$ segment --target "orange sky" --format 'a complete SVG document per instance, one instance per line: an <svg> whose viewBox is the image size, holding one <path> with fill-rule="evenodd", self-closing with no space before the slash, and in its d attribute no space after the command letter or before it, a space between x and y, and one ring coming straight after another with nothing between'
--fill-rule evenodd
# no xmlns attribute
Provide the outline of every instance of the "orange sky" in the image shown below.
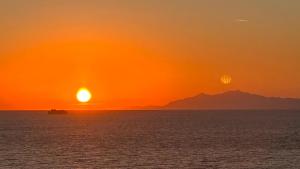
<svg viewBox="0 0 300 169"><path fill-rule="evenodd" d="M300 2L291 0L242 1L236 0L217 1L205 0L201 1L191 0L140 1L136 0L78 1L40 0L11 0L7 2L0 1L0 109L43 109L54 108L77 109L123 108L152 105L162 105L179 98L196 95L201 92L214 93L235 89L271 96L294 97L300 97L300 51L299 47L300 37L300 11ZM89 88L93 95L91 102L87 105L80 105L76 100L76 91L83 86ZM228 85L222 85L219 78L225 74L229 74L232 78L232 83Z"/></svg>

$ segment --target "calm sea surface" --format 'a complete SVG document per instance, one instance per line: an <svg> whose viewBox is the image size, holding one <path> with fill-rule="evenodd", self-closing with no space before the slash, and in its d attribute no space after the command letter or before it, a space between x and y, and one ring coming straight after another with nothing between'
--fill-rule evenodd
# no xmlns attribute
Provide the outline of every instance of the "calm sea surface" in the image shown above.
<svg viewBox="0 0 300 169"><path fill-rule="evenodd" d="M91 168L223 168L233 168L244 169L251 168L300 169L300 111L166 111L128 111L88 112L75 112L64 115L49 115L45 112L0 112L0 168Z"/></svg>

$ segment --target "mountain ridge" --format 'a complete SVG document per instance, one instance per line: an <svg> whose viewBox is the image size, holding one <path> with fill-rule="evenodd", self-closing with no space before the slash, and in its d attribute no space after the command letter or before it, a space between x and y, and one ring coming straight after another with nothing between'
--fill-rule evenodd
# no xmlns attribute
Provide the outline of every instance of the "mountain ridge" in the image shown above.
<svg viewBox="0 0 300 169"><path fill-rule="evenodd" d="M210 95L209 94L201 93L195 96L181 99L173 101L162 107L164 109L300 109L300 99L296 98L269 97L264 96L256 94L245 92L238 90L227 91L222 93Z"/></svg>

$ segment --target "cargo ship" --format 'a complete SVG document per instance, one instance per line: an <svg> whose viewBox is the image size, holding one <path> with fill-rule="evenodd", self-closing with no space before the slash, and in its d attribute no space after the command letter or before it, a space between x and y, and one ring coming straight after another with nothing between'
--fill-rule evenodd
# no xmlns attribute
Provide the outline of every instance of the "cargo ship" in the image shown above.
<svg viewBox="0 0 300 169"><path fill-rule="evenodd" d="M69 113L68 112L64 110L60 110L52 109L48 111L48 114L51 115L61 115Z"/></svg>

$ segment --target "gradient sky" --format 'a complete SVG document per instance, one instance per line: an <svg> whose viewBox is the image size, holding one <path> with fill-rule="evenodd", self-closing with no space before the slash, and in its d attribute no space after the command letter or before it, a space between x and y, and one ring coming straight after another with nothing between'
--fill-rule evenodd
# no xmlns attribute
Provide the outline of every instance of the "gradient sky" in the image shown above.
<svg viewBox="0 0 300 169"><path fill-rule="evenodd" d="M209 93L216 93L228 90L237 89L269 96L294 97L300 97L300 1L293 0L113 0L2 0L0 5L0 109L89 108L126 108L134 106L157 105L162 105L176 99L195 95L202 92ZM93 95L92 101L87 105L79 105L75 96L77 90L84 86L89 88ZM232 76L232 83L228 85L220 84L220 77L225 74Z"/></svg>

